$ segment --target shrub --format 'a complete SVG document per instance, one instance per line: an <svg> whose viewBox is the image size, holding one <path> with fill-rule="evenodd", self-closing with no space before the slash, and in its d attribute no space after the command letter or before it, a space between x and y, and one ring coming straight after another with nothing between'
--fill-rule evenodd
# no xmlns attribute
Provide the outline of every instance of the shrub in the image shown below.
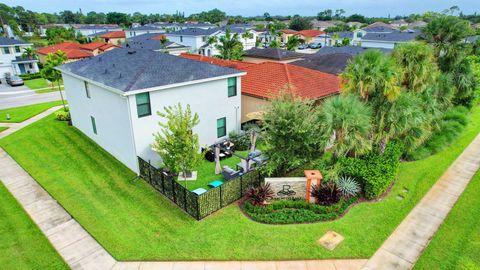
<svg viewBox="0 0 480 270"><path fill-rule="evenodd" d="M247 200L253 204L255 206L262 206L266 205L267 200L268 200L272 199L274 194L269 183L265 184L262 184L258 187L250 187L246 192L246 196Z"/></svg>
<svg viewBox="0 0 480 270"><path fill-rule="evenodd" d="M239 132L235 131L231 131L228 135L229 139L234 143L236 151L237 150L241 150L239 151L247 150L250 146L250 139L248 135L244 132L243 131Z"/></svg>
<svg viewBox="0 0 480 270"><path fill-rule="evenodd" d="M61 110L55 113L56 120L61 121L70 121L71 119L70 113L68 107L64 109L66 110Z"/></svg>
<svg viewBox="0 0 480 270"><path fill-rule="evenodd" d="M340 200L340 198L336 184L333 182L328 182L325 184L323 184L319 186L312 186L311 191L311 196L313 196L316 200L318 204L326 206L335 204L336 203Z"/></svg>
<svg viewBox="0 0 480 270"><path fill-rule="evenodd" d="M41 74L39 73L33 73L29 74L22 74L18 76L24 80L29 80L34 79L41 78Z"/></svg>
<svg viewBox="0 0 480 270"><path fill-rule="evenodd" d="M339 160L341 173L359 180L364 187L365 195L368 199L373 199L377 198L385 192L392 182L397 173L400 161L399 160L402 153L402 146L394 142L388 144L382 156L374 151L360 158L342 158Z"/></svg>
<svg viewBox="0 0 480 270"><path fill-rule="evenodd" d="M337 183L337 187L339 194L345 198L347 198L356 196L360 193L361 189L360 185L356 182L353 178L345 176L343 176L338 179Z"/></svg>

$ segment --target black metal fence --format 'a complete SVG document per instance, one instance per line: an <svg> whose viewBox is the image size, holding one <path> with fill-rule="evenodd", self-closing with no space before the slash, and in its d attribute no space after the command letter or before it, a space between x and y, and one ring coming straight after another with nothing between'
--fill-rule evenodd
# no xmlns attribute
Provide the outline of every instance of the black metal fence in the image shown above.
<svg viewBox="0 0 480 270"><path fill-rule="evenodd" d="M221 186L211 189L200 195L191 192L175 180L175 176L170 175L160 169L155 168L148 162L138 157L140 171L140 175L145 181L195 219L200 220L220 209L241 198L249 187L258 186L263 181L263 177L259 169L251 171L238 177L225 182Z"/></svg>

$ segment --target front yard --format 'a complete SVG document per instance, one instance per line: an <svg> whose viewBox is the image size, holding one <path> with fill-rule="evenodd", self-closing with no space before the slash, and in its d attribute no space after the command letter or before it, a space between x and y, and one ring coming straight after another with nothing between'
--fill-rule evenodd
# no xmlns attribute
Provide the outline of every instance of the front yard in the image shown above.
<svg viewBox="0 0 480 270"><path fill-rule="evenodd" d="M88 231L118 260L258 260L291 259L354 258L366 258L371 256L456 158L480 131L480 108L476 107L472 112L470 123L456 142L439 153L423 160L401 164L397 180L391 192L381 202L360 204L350 209L343 218L331 222L291 225L267 225L254 222L243 215L237 205L233 204L199 222L194 220L142 181L136 179L133 173L77 130L49 116L1 140L0 145L24 168ZM315 242L328 230L333 230L344 236L345 240L333 251L328 251ZM401 201L396 196L400 194L404 197Z"/></svg>
<svg viewBox="0 0 480 270"><path fill-rule="evenodd" d="M49 84L47 80L43 78L36 78L38 79L25 80L24 82L27 87L33 90L37 93L46 93L51 92L58 91L58 86L56 82L54 85ZM60 84L63 85L63 83L61 80ZM63 91L63 86L61 88Z"/></svg>
<svg viewBox="0 0 480 270"><path fill-rule="evenodd" d="M62 101L52 101L48 102L30 105L24 106L5 109L0 109L0 123L2 122L17 123L22 122L50 108L57 106L62 105ZM9 115L10 119L7 118L7 115Z"/></svg>
<svg viewBox="0 0 480 270"><path fill-rule="evenodd" d="M1 252L0 261L0 266L4 269L8 269L12 270L17 269L69 269L68 267L52 246L48 240L34 223L23 209L0 181L0 238L1 236L0 247Z"/></svg>

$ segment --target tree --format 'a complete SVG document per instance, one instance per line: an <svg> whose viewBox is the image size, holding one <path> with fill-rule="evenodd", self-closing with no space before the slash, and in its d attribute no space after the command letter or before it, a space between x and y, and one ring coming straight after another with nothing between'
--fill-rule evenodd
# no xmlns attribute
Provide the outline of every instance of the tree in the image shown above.
<svg viewBox="0 0 480 270"><path fill-rule="evenodd" d="M346 20L346 21L350 22L354 22L367 23L368 21L365 17L365 16L358 14L353 14L349 16Z"/></svg>
<svg viewBox="0 0 480 270"><path fill-rule="evenodd" d="M167 45L169 41L166 37L164 37L160 39L160 42L162 50L164 53L168 53L167 49Z"/></svg>
<svg viewBox="0 0 480 270"><path fill-rule="evenodd" d="M386 56L381 52L376 50L367 50L364 54L358 55L349 63L344 71L340 76L341 82L342 92L349 93L354 93L360 96L364 101L368 101L370 99L374 99L393 101L400 95L400 88L398 85L398 70L393 59Z"/></svg>
<svg viewBox="0 0 480 270"><path fill-rule="evenodd" d="M215 24L224 20L226 20L226 13L216 8L208 11L204 11L199 14L198 15L198 20L202 22L207 22Z"/></svg>
<svg viewBox="0 0 480 270"><path fill-rule="evenodd" d="M178 174L182 173L186 183L187 173L195 169L200 163L202 159L202 155L199 151L200 148L198 134L193 133L194 127L198 125L200 121L197 113L192 113L189 104L184 110L179 102L176 106L163 107L165 112L156 112L161 117L166 119L166 123L160 122L161 131L154 134L154 142L152 145L153 150L157 152L160 156L164 167L174 174Z"/></svg>
<svg viewBox="0 0 480 270"><path fill-rule="evenodd" d="M410 42L408 43L400 44L393 50L393 56L402 73L402 86L408 91L423 92L427 87L431 87L436 80L439 72L436 63L433 50L431 46L427 44L418 42Z"/></svg>
<svg viewBox="0 0 480 270"><path fill-rule="evenodd" d="M454 69L451 73L453 78L453 84L455 85L456 91L455 96L453 102L458 105L464 105L470 107L472 106L473 101L476 97L478 91L476 91L479 84L472 68L472 62L469 61L469 58L464 58L460 63L456 65Z"/></svg>
<svg viewBox="0 0 480 270"><path fill-rule="evenodd" d="M64 109L66 111L65 103L61 89L60 83L62 78L61 72L55 68L60 65L64 64L67 59L66 53L59 50L53 53L49 53L46 58L45 63L41 72L41 76L46 79L53 83L57 82L58 88L61 98Z"/></svg>
<svg viewBox="0 0 480 270"><path fill-rule="evenodd" d="M296 17L295 17L290 21L289 28L294 30L299 31L304 30L311 29L313 26L309 19L298 16Z"/></svg>
<svg viewBox="0 0 480 270"><path fill-rule="evenodd" d="M36 49L34 49L30 47L26 47L23 49L22 58L25 58L32 59L36 58L37 54L35 50Z"/></svg>
<svg viewBox="0 0 480 270"><path fill-rule="evenodd" d="M79 23L76 20L75 14L71 11L69 10L65 10L60 12L60 17L63 22L64 23L68 24Z"/></svg>
<svg viewBox="0 0 480 270"><path fill-rule="evenodd" d="M469 22L454 16L439 15L432 18L432 19L423 30L421 38L432 44L435 49L435 53L441 70L445 72L452 71L456 65L460 63L466 55L466 45L464 42L465 38L473 33Z"/></svg>
<svg viewBox="0 0 480 270"><path fill-rule="evenodd" d="M88 24L105 24L106 22L106 17L105 13L99 13L92 11L90 12L88 12L85 18L85 23Z"/></svg>
<svg viewBox="0 0 480 270"><path fill-rule="evenodd" d="M280 42L274 39L275 40L273 40L269 43L269 47L272 48L280 48L281 45Z"/></svg>
<svg viewBox="0 0 480 270"><path fill-rule="evenodd" d="M253 38L253 33L252 33L249 31L244 31L246 32L242 33L242 37L245 41L245 46L248 42L248 38L249 39Z"/></svg>
<svg viewBox="0 0 480 270"><path fill-rule="evenodd" d="M269 161L266 166L268 175L283 176L288 172L300 166L308 163L313 157L318 155L323 146L319 146L320 139L320 135L316 121L317 116L314 114L312 101L307 100L303 100L284 90L281 90L278 96L272 99L271 103L267 108L264 117L264 128L265 154L269 157Z"/></svg>
<svg viewBox="0 0 480 270"><path fill-rule="evenodd" d="M286 44L287 50L291 51L295 51L296 49L300 44L300 38L299 40L298 36L290 36L288 39Z"/></svg>
<svg viewBox="0 0 480 270"><path fill-rule="evenodd" d="M108 24L129 25L127 24L131 23L129 22L129 18L127 14L118 12L110 12L106 14L106 20Z"/></svg>
<svg viewBox="0 0 480 270"><path fill-rule="evenodd" d="M361 102L356 96L350 95L342 95L329 98L322 104L319 120L321 132L327 138L333 138L331 148L336 158L347 155L354 156L364 154L371 149L371 141L369 137L369 133L371 128L371 110L366 104Z"/></svg>
<svg viewBox="0 0 480 270"><path fill-rule="evenodd" d="M327 10L322 11L317 14L317 19L321 21L327 21L332 20L333 12L331 9L325 9Z"/></svg>
<svg viewBox="0 0 480 270"><path fill-rule="evenodd" d="M221 36L219 39L219 44L216 45L216 49L220 51L218 57L222 59L229 60L241 60L243 55L243 46L241 42L239 40L238 33L234 33L232 36L231 30L227 28L225 35Z"/></svg>

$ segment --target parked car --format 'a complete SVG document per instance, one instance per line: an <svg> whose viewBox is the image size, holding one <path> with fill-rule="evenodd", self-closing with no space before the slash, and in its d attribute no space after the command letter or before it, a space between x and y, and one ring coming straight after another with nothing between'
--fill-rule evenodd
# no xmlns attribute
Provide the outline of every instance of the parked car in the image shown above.
<svg viewBox="0 0 480 270"><path fill-rule="evenodd" d="M23 79L15 75L14 75L12 76L11 76L8 83L12 86L19 86L24 85L24 83Z"/></svg>
<svg viewBox="0 0 480 270"><path fill-rule="evenodd" d="M323 46L322 45L321 43L313 43L309 45L309 48L314 49L319 49Z"/></svg>
<svg viewBox="0 0 480 270"><path fill-rule="evenodd" d="M307 44L303 44L299 46L298 47L299 50L308 49L308 45Z"/></svg>

